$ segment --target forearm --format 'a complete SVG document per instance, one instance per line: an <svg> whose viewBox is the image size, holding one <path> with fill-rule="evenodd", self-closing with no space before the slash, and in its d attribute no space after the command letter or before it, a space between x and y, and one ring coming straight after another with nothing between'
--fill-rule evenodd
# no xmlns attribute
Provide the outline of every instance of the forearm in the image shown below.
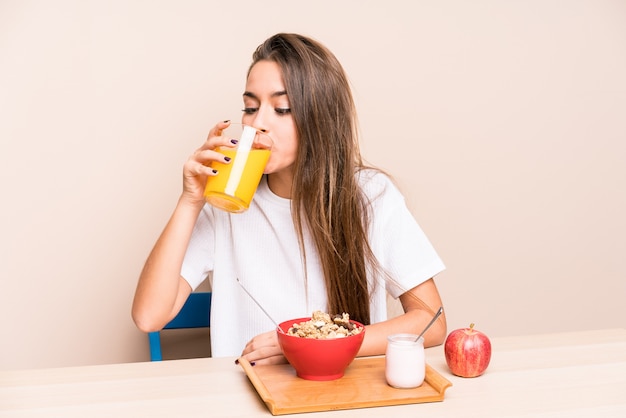
<svg viewBox="0 0 626 418"><path fill-rule="evenodd" d="M132 316L139 329L147 332L160 329L177 313L191 290L188 286L183 285L180 273L185 253L191 237L192 231L202 206L196 203L189 203L181 197L170 219L147 259L139 278L132 309Z"/></svg>
<svg viewBox="0 0 626 418"><path fill-rule="evenodd" d="M385 353L387 342L387 336L399 333L406 333L419 335L433 317L427 310L415 309L386 321L370 325L366 327L366 332L364 341L358 355L361 356L380 355ZM435 346L443 343L447 331L445 315L443 313L424 335L425 342L424 343L425 347Z"/></svg>
<svg viewBox="0 0 626 418"><path fill-rule="evenodd" d="M396 317L367 327L364 341L359 354L360 356L385 354L388 336L397 333L409 333L417 335L424 330L442 304L438 290L432 278L399 296L405 313ZM447 326L444 312L424 335L424 343L425 347L443 344L447 334Z"/></svg>

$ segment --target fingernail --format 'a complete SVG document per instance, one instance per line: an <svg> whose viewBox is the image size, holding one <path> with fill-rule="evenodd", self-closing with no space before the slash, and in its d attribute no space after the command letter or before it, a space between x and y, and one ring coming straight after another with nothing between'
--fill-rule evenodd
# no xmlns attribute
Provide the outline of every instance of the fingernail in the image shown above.
<svg viewBox="0 0 626 418"><path fill-rule="evenodd" d="M238 365L239 364L239 360L237 358L235 361L235 365Z"/></svg>
<svg viewBox="0 0 626 418"><path fill-rule="evenodd" d="M254 362L250 362L251 367L252 366L255 366L256 364L256 362L252 361Z"/></svg>
<svg viewBox="0 0 626 418"><path fill-rule="evenodd" d="M231 142L233 144L237 144L238 142L238 140L236 139L231 139L230 143Z"/></svg>
<svg viewBox="0 0 626 418"><path fill-rule="evenodd" d="M227 156L226 157L225 155L224 160L227 162L231 161L231 158Z"/></svg>
<svg viewBox="0 0 626 418"><path fill-rule="evenodd" d="M216 169L212 169L212 173L215 174L219 173L218 172Z"/></svg>
<svg viewBox="0 0 626 418"><path fill-rule="evenodd" d="M231 121L229 120L224 120L223 123L228 123Z"/></svg>

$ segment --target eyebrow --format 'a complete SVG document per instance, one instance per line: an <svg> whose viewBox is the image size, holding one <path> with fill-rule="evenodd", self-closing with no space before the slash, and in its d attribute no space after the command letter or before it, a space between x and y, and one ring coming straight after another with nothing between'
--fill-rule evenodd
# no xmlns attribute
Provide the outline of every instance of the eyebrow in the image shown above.
<svg viewBox="0 0 626 418"><path fill-rule="evenodd" d="M258 101L259 100L257 96L253 93L249 91L245 91L243 94L244 97L248 97ZM274 98L287 95L286 91L282 90L284 91L279 91L272 93L270 97Z"/></svg>

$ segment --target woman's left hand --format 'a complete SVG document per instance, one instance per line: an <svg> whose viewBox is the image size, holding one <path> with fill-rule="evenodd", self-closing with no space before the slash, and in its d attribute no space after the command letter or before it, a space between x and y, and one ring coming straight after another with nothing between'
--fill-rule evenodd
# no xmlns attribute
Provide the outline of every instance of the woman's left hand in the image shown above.
<svg viewBox="0 0 626 418"><path fill-rule="evenodd" d="M248 342L241 355L252 364L259 365L281 364L287 362L280 347L275 330L258 335Z"/></svg>

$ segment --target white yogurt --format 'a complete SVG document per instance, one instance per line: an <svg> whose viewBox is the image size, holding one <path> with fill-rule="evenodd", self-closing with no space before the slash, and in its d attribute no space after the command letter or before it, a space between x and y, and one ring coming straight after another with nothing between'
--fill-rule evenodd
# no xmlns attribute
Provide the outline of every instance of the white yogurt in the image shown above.
<svg viewBox="0 0 626 418"><path fill-rule="evenodd" d="M425 376L425 364L424 341L423 336L416 342L417 335L409 334L395 334L388 337L388 342L386 352L386 363L385 372L387 383L391 386L397 388L414 388L419 386L423 383Z"/></svg>

